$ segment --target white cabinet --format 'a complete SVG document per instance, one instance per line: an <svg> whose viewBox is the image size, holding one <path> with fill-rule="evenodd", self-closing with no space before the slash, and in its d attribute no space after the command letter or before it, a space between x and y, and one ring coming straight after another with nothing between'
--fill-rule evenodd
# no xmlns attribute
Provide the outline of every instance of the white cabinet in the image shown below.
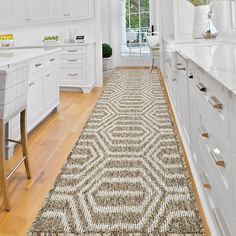
<svg viewBox="0 0 236 236"><path fill-rule="evenodd" d="M27 116L28 123L28 127L30 127L34 126L34 125L42 115L44 110L44 98L45 100L44 93L44 81L45 75L40 73L31 77L29 81L28 96L29 97L27 111L28 118Z"/></svg>
<svg viewBox="0 0 236 236"><path fill-rule="evenodd" d="M29 17L30 21L34 22L43 21L45 19L46 15L46 0L28 0L29 2Z"/></svg>
<svg viewBox="0 0 236 236"><path fill-rule="evenodd" d="M192 38L193 25L194 17L194 8L192 4L187 1L183 0L162 0L161 2L161 6L159 9L159 14L161 15L162 21L162 28L163 38L166 39L174 39L175 41L179 41L188 39Z"/></svg>
<svg viewBox="0 0 236 236"><path fill-rule="evenodd" d="M65 9L65 1L63 0L47 0L47 12L49 20L56 20L64 18L66 16Z"/></svg>
<svg viewBox="0 0 236 236"><path fill-rule="evenodd" d="M11 21L12 15L11 17L11 12L12 8L11 8L13 3L12 0L0 0L0 26L4 26L9 25L9 22Z"/></svg>
<svg viewBox="0 0 236 236"><path fill-rule="evenodd" d="M95 84L95 56L95 44L91 43L86 45L80 46L81 45L65 48L60 54L60 86L62 90L70 90L74 91L81 90L86 93L91 91Z"/></svg>
<svg viewBox="0 0 236 236"><path fill-rule="evenodd" d="M63 18L66 19L74 18L79 19L91 18L93 15L94 8L93 3L94 0L48 0L47 3L47 7L48 15L49 19L58 20Z"/></svg>
<svg viewBox="0 0 236 236"><path fill-rule="evenodd" d="M174 107L175 115L185 148L188 154L189 162L193 168L193 172L198 186L201 190L204 203L207 207L205 209L212 217L212 222L214 222L214 230L219 234L213 234L219 236L231 236L236 235L236 228L235 224L236 214L236 206L235 202L236 190L236 149L235 145L236 131L236 110L235 108L236 96L231 92L222 84L212 77L199 66L192 62L183 55L177 52L175 57L164 57L165 65L165 80L167 88L172 104Z"/></svg>

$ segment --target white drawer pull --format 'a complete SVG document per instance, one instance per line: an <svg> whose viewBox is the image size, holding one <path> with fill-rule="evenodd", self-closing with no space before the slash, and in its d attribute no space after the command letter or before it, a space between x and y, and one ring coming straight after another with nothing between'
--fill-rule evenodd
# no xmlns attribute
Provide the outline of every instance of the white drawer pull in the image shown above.
<svg viewBox="0 0 236 236"><path fill-rule="evenodd" d="M184 71L187 69L184 67L185 66L180 63L176 63L175 68L179 71Z"/></svg>
<svg viewBox="0 0 236 236"><path fill-rule="evenodd" d="M197 88L202 92L207 92L207 89L205 85L201 82L200 81L197 85Z"/></svg>
<svg viewBox="0 0 236 236"><path fill-rule="evenodd" d="M210 153L214 161L217 166L225 168L225 162L223 158L219 149L217 148L216 148L212 150L211 149Z"/></svg>
<svg viewBox="0 0 236 236"><path fill-rule="evenodd" d="M209 134L206 129L202 124L199 128L199 131L202 137L207 138L209 138Z"/></svg>
<svg viewBox="0 0 236 236"><path fill-rule="evenodd" d="M221 212L219 208L217 207L218 208L214 208L212 211L218 225L221 232L221 235L224 236L232 236L232 235L225 221L225 219Z"/></svg>
<svg viewBox="0 0 236 236"><path fill-rule="evenodd" d="M203 186L205 188L210 190L211 188L211 186L209 182L206 174L204 173L203 173L200 175Z"/></svg>
<svg viewBox="0 0 236 236"><path fill-rule="evenodd" d="M223 109L223 105L219 100L217 97L213 96L214 97L209 98L209 100L208 100L210 104L211 104L214 109L217 109L222 110Z"/></svg>
<svg viewBox="0 0 236 236"><path fill-rule="evenodd" d="M69 76L77 76L78 74L77 73L73 73L72 75L72 73L68 73Z"/></svg>
<svg viewBox="0 0 236 236"><path fill-rule="evenodd" d="M50 59L50 63L51 62L55 61L55 58L51 58L53 59Z"/></svg>
<svg viewBox="0 0 236 236"><path fill-rule="evenodd" d="M79 60L77 59L68 59L69 62L77 62Z"/></svg>
<svg viewBox="0 0 236 236"><path fill-rule="evenodd" d="M73 50L69 50L67 51L72 53L74 52L77 52L79 50L74 49Z"/></svg>

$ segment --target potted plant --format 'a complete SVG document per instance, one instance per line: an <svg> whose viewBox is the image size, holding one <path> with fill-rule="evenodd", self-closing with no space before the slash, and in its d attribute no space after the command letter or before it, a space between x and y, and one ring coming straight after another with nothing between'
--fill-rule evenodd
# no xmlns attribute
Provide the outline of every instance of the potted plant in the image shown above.
<svg viewBox="0 0 236 236"><path fill-rule="evenodd" d="M214 5L215 0L187 0L195 6L194 22L193 31L193 38L198 39L204 38L204 33L206 30L206 28L209 23L209 14L211 11L212 10L210 6L213 2Z"/></svg>
<svg viewBox="0 0 236 236"><path fill-rule="evenodd" d="M103 61L103 70L106 71L110 69L111 62L112 50L111 46L109 44L105 43L102 44Z"/></svg>

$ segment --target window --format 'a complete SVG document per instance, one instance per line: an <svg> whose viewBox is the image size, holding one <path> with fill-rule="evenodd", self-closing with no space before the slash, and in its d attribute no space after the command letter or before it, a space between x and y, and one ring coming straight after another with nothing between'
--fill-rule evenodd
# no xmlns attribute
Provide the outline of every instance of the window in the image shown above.
<svg viewBox="0 0 236 236"><path fill-rule="evenodd" d="M137 56L135 57L145 56L149 55L149 51L146 40L145 35L146 32L150 32L150 25L151 27L150 18L150 0L121 0L122 18L122 35L121 52L121 56Z"/></svg>

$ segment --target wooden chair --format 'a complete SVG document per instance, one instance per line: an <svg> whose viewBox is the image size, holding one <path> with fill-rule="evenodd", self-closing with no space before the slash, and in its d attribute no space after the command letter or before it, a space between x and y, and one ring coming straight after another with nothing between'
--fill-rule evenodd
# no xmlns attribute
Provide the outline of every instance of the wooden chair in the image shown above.
<svg viewBox="0 0 236 236"><path fill-rule="evenodd" d="M160 44L159 33L155 32L151 33L147 33L146 35L147 41L149 47L151 59L150 73L152 73L152 72L154 68L155 60L158 60L160 56Z"/></svg>
<svg viewBox="0 0 236 236"><path fill-rule="evenodd" d="M28 68L24 66L25 67L19 68L7 68L11 71L0 71L0 110L0 186L3 197L4 204L5 210L10 211L11 209L10 197L9 192L7 180L9 179L22 163L24 162L27 176L30 180L31 176L30 165L28 149L27 140L26 114L27 100L27 94L28 82L27 77L23 78L18 78L17 84L19 81L21 90L19 90L19 84L15 85L18 89L14 89L14 85L16 78L15 77L20 75L24 76L28 76ZM6 173L5 164L7 160L6 149L6 143L11 142L22 145L23 158L17 162L17 163L9 173ZM7 126L10 120L20 113L20 133L21 141L8 139L8 135L6 131ZM23 94L19 97L17 93Z"/></svg>

